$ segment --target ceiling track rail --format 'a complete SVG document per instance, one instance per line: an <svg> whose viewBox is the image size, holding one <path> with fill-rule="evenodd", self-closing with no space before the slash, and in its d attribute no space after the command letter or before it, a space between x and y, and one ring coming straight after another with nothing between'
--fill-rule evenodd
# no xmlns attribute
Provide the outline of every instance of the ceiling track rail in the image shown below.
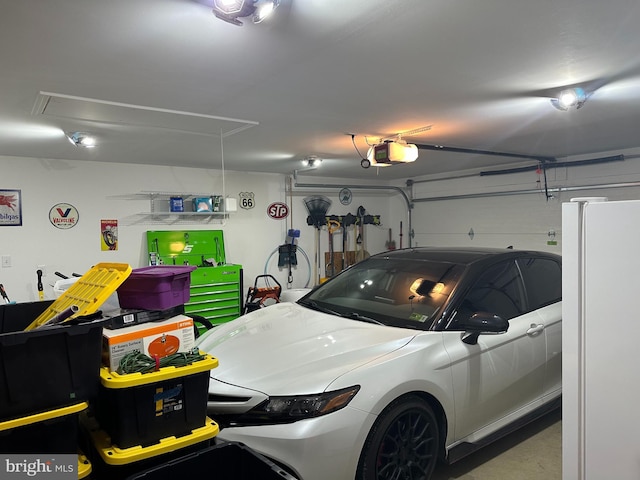
<svg viewBox="0 0 640 480"><path fill-rule="evenodd" d="M527 172L532 171L536 171L540 168L550 169L551 168L558 168L582 166L599 164L625 160L629 158L635 158L640 157L635 155L627 156L620 154L619 155L583 160L558 162L551 164L543 164L542 166L538 164L497 170L478 171L471 173L464 173L437 178L432 178L417 180L407 180L407 186L410 187L417 184L444 181L456 179L467 178L478 176L492 176Z"/></svg>
<svg viewBox="0 0 640 480"><path fill-rule="evenodd" d="M430 202L448 200L469 199L518 195L537 194L544 194L545 192L540 189L529 189L525 190L518 190L480 193L421 198L412 198L414 203ZM617 188L625 188L640 187L640 182L623 182L621 183L615 183L564 187L548 188L548 194L576 191Z"/></svg>
<svg viewBox="0 0 640 480"><path fill-rule="evenodd" d="M625 159L624 155L620 155L598 158L574 161L556 162L552 164L543 164L543 168L549 169L552 168L558 168L571 167L609 163L619 161L624 161ZM478 174L481 176L487 176L517 173L536 170L540 167L537 165L531 165L533 166L519 167L507 169L486 171L482 171Z"/></svg>
<svg viewBox="0 0 640 480"><path fill-rule="evenodd" d="M412 247L412 239L413 235L412 224L412 213L411 211L413 207L412 202L406 193L402 188L394 186L368 185L363 185L357 184L353 185L347 184L315 184L299 183L297 182L293 185L297 188L321 188L325 189L332 188L340 189L345 188L367 190L389 190L400 194L405 202L407 210L408 230L409 234L408 247Z"/></svg>
<svg viewBox="0 0 640 480"><path fill-rule="evenodd" d="M462 153L493 156L515 158L521 158L535 160L541 163L552 163L557 161L556 157L531 155L512 153L491 151L487 150L452 147L437 145L415 144L419 150L426 150L441 151L457 153Z"/></svg>

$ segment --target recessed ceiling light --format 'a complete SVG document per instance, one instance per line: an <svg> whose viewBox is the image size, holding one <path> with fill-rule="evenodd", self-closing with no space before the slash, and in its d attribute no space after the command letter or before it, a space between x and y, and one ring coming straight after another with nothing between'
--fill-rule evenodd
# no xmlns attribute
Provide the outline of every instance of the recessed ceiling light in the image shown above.
<svg viewBox="0 0 640 480"><path fill-rule="evenodd" d="M563 90L559 93L558 97L551 99L551 102L554 107L560 110L565 111L572 107L578 109L582 107L588 98L590 96L581 88L577 87Z"/></svg>
<svg viewBox="0 0 640 480"><path fill-rule="evenodd" d="M281 0L214 0L213 8L213 12L218 18L232 24L239 26L244 25L238 18L252 17L253 23L259 23L271 15L275 9L279 6Z"/></svg>
<svg viewBox="0 0 640 480"><path fill-rule="evenodd" d="M303 165L306 167L312 168L316 168L320 166L322 162L322 158L316 155L310 155L305 157L302 161Z"/></svg>
<svg viewBox="0 0 640 480"><path fill-rule="evenodd" d="M97 145L96 138L87 133L79 132L72 132L67 134L67 138L73 145L86 148L93 148Z"/></svg>

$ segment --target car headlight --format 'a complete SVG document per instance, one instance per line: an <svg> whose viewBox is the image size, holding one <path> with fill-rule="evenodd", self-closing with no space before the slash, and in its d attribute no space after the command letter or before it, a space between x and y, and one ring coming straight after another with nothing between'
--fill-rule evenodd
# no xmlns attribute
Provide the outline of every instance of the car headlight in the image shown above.
<svg viewBox="0 0 640 480"><path fill-rule="evenodd" d="M292 396L277 396L271 397L244 414L231 421L230 426L239 426L292 423L304 419L317 417L331 413L344 408L353 398L361 387L358 385L334 391L317 394Z"/></svg>

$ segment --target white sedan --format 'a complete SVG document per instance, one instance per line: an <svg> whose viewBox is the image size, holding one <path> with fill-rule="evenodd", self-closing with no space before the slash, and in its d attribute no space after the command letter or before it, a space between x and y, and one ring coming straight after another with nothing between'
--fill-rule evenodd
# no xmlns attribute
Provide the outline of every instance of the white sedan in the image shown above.
<svg viewBox="0 0 640 480"><path fill-rule="evenodd" d="M208 331L199 340L199 347L219 359L219 366L211 371L208 406L210 416L220 424L219 439L242 442L274 461L293 476L305 480L429 479L438 460L452 463L497 438L561 405L561 258L549 253L503 249L412 248L377 254L347 269L294 303L279 303L253 312Z"/></svg>

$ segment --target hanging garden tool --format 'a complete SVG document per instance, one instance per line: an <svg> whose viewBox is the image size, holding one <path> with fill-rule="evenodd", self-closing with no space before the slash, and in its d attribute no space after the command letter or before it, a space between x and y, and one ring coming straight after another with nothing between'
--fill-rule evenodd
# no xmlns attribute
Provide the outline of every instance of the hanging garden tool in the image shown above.
<svg viewBox="0 0 640 480"><path fill-rule="evenodd" d="M395 250L396 248L395 240L393 240L392 233L392 228L389 228L388 230L389 236L388 240L385 242L385 246L389 251L391 250Z"/></svg>
<svg viewBox="0 0 640 480"><path fill-rule="evenodd" d="M300 230L293 229L289 229L287 236L287 243L283 244L278 247L278 267L288 266L288 279L287 281L290 286L293 282L292 266L297 266L297 246L295 242L300 236Z"/></svg>
<svg viewBox="0 0 640 480"><path fill-rule="evenodd" d="M310 196L303 199L309 215L307 218L307 224L316 227L316 236L315 249L316 247L314 266L314 281L318 284L320 284L320 258L321 254L320 249L320 230L326 223L326 214L331 205L331 200L324 196Z"/></svg>
<svg viewBox="0 0 640 480"><path fill-rule="evenodd" d="M343 271L347 268L348 264L347 251L347 228L345 223L343 219L342 226L342 260L341 271Z"/></svg>
<svg viewBox="0 0 640 480"><path fill-rule="evenodd" d="M343 235L342 239L343 243L343 261L342 270L346 269L351 263L354 259L349 257L348 244L348 229L356 224L357 217L349 212L348 214L342 217L342 225Z"/></svg>
<svg viewBox="0 0 640 480"><path fill-rule="evenodd" d="M300 235L300 230L294 229L293 226L293 197L292 178L289 177L285 185L285 190L289 197L289 201L288 205L289 209L290 227L287 232L287 236L286 243L278 247L278 267L288 266L288 271L287 284L290 289L293 283L293 272L292 267L297 265L297 247L296 242Z"/></svg>
<svg viewBox="0 0 640 480"><path fill-rule="evenodd" d="M366 250L365 236L364 225L368 217L374 218L371 216L367 216L365 208L363 206L359 206L357 210L358 224L358 235L356 241L358 248L356 252L356 262L362 261L370 256L370 255Z"/></svg>
<svg viewBox="0 0 640 480"><path fill-rule="evenodd" d="M331 278L336 274L336 270L334 254L334 233L342 227L339 221L335 219L327 219L327 225L329 236L329 256L328 261L325 266L325 274L327 278Z"/></svg>

